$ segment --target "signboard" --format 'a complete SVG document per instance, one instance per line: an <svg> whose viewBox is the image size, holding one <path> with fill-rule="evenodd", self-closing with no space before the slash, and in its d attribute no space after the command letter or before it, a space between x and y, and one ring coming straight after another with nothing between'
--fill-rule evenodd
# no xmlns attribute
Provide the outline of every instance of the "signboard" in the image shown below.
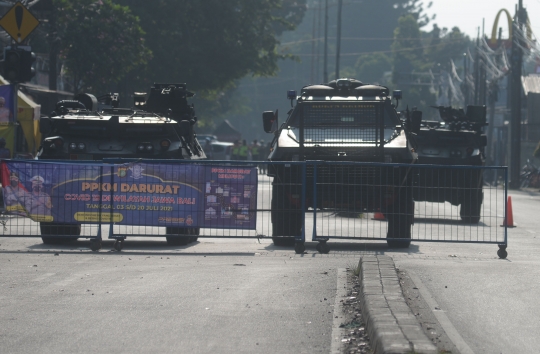
<svg viewBox="0 0 540 354"><path fill-rule="evenodd" d="M76 224L97 223L111 223L123 225L249 229L254 230L256 225L257 171L255 167L221 167L207 165L130 163L125 165L55 163L4 161L1 167L1 179L4 186L4 203L8 213L30 217L33 221Z"/></svg>
<svg viewBox="0 0 540 354"><path fill-rule="evenodd" d="M23 5L19 1L0 19L0 26L18 43L22 43L39 24L39 20Z"/></svg>
<svg viewBox="0 0 540 354"><path fill-rule="evenodd" d="M14 111L13 102L14 104L13 96L14 90L13 85L0 85L0 125L10 123L14 123L14 117L13 113Z"/></svg>

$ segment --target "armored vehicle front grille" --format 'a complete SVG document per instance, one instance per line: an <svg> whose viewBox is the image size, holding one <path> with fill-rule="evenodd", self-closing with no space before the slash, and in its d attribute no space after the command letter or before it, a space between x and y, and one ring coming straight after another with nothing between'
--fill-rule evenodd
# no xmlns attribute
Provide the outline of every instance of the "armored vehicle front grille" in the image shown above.
<svg viewBox="0 0 540 354"><path fill-rule="evenodd" d="M377 105L373 104L345 103L314 103L316 104L305 105L303 115L303 126L304 130L303 141L306 145L311 145L329 147L350 144L376 144L380 139L380 130L383 124L381 111Z"/></svg>
<svg viewBox="0 0 540 354"><path fill-rule="evenodd" d="M317 165L317 184L329 183L334 184L351 185L355 184L372 185L379 183L381 167L342 165ZM307 178L312 180L314 175L314 168L312 164L307 166L306 174Z"/></svg>
<svg viewBox="0 0 540 354"><path fill-rule="evenodd" d="M358 145L354 146L341 145L343 146L327 148L323 146L312 147L308 146L305 147L304 154L308 160L342 161L350 161L373 162L381 162L381 149L377 147L367 146L362 146L360 149Z"/></svg>

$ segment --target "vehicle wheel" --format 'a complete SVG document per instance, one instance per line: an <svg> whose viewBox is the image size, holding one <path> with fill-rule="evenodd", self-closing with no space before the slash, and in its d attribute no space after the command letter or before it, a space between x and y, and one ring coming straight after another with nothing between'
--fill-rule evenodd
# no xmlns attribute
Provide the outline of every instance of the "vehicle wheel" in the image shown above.
<svg viewBox="0 0 540 354"><path fill-rule="evenodd" d="M292 206L288 197L286 188L283 186L273 185L272 192L271 210L272 230L272 239L275 246L279 246L290 247L295 245L295 236L301 236L302 229L301 211L298 209ZM291 187L287 186L289 190L289 195Z"/></svg>
<svg viewBox="0 0 540 354"><path fill-rule="evenodd" d="M48 244L60 244L75 241L79 238L77 236L80 235L81 229L80 225L59 224L51 223L40 223L40 230L42 235L42 239L43 243ZM74 237L70 235L78 235Z"/></svg>
<svg viewBox="0 0 540 354"><path fill-rule="evenodd" d="M166 227L166 235L176 235L174 236L166 236L167 244L171 246L181 246L186 245L193 241L191 236L190 238L190 231L188 228L170 227Z"/></svg>
<svg viewBox="0 0 540 354"><path fill-rule="evenodd" d="M95 252L95 251L99 251L97 250L101 249L102 245L101 241L97 240L90 240L90 249Z"/></svg>
<svg viewBox="0 0 540 354"><path fill-rule="evenodd" d="M69 242L70 241L65 238L61 237L46 237L42 236L42 243L46 244L50 244L52 245L57 244L61 244Z"/></svg>
<svg viewBox="0 0 540 354"><path fill-rule="evenodd" d="M393 239L391 240L387 240L387 244L389 248L409 248L411 243L410 239Z"/></svg>
<svg viewBox="0 0 540 354"><path fill-rule="evenodd" d="M483 193L481 190L476 192L468 198L467 194L461 204L460 210L460 214L461 218L464 223L475 224L479 222L480 220L481 209L483 200Z"/></svg>
<svg viewBox="0 0 540 354"><path fill-rule="evenodd" d="M275 246L282 247L290 247L295 246L295 238L293 237L282 237L284 236L274 237L273 235L272 240Z"/></svg>
<svg viewBox="0 0 540 354"><path fill-rule="evenodd" d="M196 242L200 233L200 228L191 228L191 235L195 235L191 237L191 242Z"/></svg>
<svg viewBox="0 0 540 354"><path fill-rule="evenodd" d="M388 220L387 243L390 248L407 248L410 246L412 225L414 220L414 201L409 197L409 193L400 193L399 200L396 201L395 204L389 207L387 212L384 214Z"/></svg>

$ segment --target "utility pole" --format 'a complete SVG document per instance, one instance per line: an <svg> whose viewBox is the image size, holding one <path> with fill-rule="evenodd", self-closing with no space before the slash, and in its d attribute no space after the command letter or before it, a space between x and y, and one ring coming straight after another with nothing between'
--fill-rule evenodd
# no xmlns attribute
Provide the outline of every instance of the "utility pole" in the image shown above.
<svg viewBox="0 0 540 354"><path fill-rule="evenodd" d="M315 37L316 17L316 13L317 15L315 8L313 8L313 20L312 31L312 35L311 62L311 68L310 83L314 84L314 79L315 59Z"/></svg>
<svg viewBox="0 0 540 354"><path fill-rule="evenodd" d="M335 75L335 79L339 79L340 77L340 54L341 38L342 16L342 0L338 0L338 4L337 25L337 35L336 56L336 62Z"/></svg>
<svg viewBox="0 0 540 354"><path fill-rule="evenodd" d="M468 67L467 54L463 52L463 59L464 75L463 86L464 96L464 100L465 108L469 103L469 90L467 76L468 78Z"/></svg>
<svg viewBox="0 0 540 354"><path fill-rule="evenodd" d="M488 94L489 114L487 132L487 147L486 151L487 163L489 165L494 165L495 157L494 159L493 139L494 129L495 109L495 105L498 100L499 87L498 82L501 77L491 80L488 90ZM499 48L501 48L502 27L500 27L498 33L498 38L497 43ZM494 177L493 182L497 181Z"/></svg>
<svg viewBox="0 0 540 354"><path fill-rule="evenodd" d="M322 4L322 0L319 0L318 7L318 11L317 36L317 52L316 63L315 80L318 84L320 82L319 78L320 62L320 49L321 45L320 41L321 37L321 24Z"/></svg>
<svg viewBox="0 0 540 354"><path fill-rule="evenodd" d="M475 53L474 64L474 95L473 102L474 105L478 105L479 87L479 56L478 52L479 42L479 34L478 32L476 43Z"/></svg>
<svg viewBox="0 0 540 354"><path fill-rule="evenodd" d="M521 153L521 107L522 103L521 96L522 87L521 83L523 56L522 45L517 32L524 28L527 20L527 15L526 11L523 7L522 0L519 0L517 14L514 19L513 26L511 57L511 71L510 75L511 81L511 103L510 142L510 180L509 187L512 189L519 189L520 185Z"/></svg>
<svg viewBox="0 0 540 354"><path fill-rule="evenodd" d="M323 73L324 83L327 83L328 81L327 63L328 41L328 0L325 0L325 16L324 37L324 54Z"/></svg>
<svg viewBox="0 0 540 354"><path fill-rule="evenodd" d="M49 34L50 38L49 67L49 76L48 80L49 90L53 91L57 91L57 60L58 54L59 40L57 30L57 23L56 19L57 17L55 9L51 9L50 14L49 21L50 27Z"/></svg>

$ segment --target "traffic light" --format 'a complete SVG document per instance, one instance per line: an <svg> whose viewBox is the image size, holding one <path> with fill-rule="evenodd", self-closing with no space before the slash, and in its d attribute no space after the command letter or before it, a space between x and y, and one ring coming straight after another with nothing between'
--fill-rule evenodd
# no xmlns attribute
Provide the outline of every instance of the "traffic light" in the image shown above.
<svg viewBox="0 0 540 354"><path fill-rule="evenodd" d="M10 82L19 82L21 71L21 51L16 49L5 49L4 53L3 70L3 74L4 78Z"/></svg>
<svg viewBox="0 0 540 354"><path fill-rule="evenodd" d="M19 82L26 82L31 80L35 75L35 70L32 66L36 59L36 55L30 51L22 50L20 53L20 69Z"/></svg>
<svg viewBox="0 0 540 354"><path fill-rule="evenodd" d="M30 81L35 75L35 70L32 66L36 59L35 53L21 48L12 49L7 47L4 52L3 73L4 78L11 82L18 82L18 83Z"/></svg>

